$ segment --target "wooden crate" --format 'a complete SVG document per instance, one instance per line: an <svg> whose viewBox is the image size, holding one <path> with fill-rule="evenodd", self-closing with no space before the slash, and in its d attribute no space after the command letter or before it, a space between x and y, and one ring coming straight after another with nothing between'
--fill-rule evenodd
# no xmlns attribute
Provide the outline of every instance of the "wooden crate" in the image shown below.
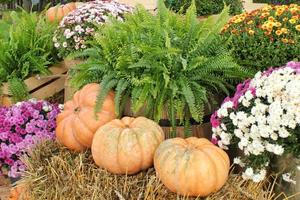
<svg viewBox="0 0 300 200"><path fill-rule="evenodd" d="M24 81L29 91L30 96L33 98L40 99L44 99L48 98L61 91L64 89L65 77L67 72L67 68L65 66L63 62L58 64L57 64L50 67L49 69L52 73L51 75L47 76L38 76L40 75L33 76L29 78ZM13 104L10 94L9 95L8 83L4 83L2 87L2 95L0 98L0 105L2 105L9 106Z"/></svg>

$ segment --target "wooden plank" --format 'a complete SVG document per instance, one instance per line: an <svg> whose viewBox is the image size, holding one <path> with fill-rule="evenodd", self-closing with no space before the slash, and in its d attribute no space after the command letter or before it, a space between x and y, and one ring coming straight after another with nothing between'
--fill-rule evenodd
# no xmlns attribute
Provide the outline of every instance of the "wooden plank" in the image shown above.
<svg viewBox="0 0 300 200"><path fill-rule="evenodd" d="M191 125L192 136L194 137L211 139L212 133L211 124L209 123L204 123L200 125ZM176 128L176 137L178 137L185 138L184 131L184 127L180 126ZM171 127L167 127L161 126L166 136L166 138L171 138Z"/></svg>
<svg viewBox="0 0 300 200"><path fill-rule="evenodd" d="M0 101L2 101L0 105L6 106L10 106L14 103L12 103L12 99L10 97L6 96L2 96L2 100Z"/></svg>
<svg viewBox="0 0 300 200"><path fill-rule="evenodd" d="M32 76L25 80L24 83L27 85L29 92L52 80L53 78L50 76L46 78L42 78L44 77L42 76L41 75L39 79L37 76ZM63 61L62 63L59 63L49 68L53 75L62 75L62 74L67 72L67 68L66 70L64 63L63 65ZM8 95L9 94L8 83L4 83L2 89L2 91L4 95Z"/></svg>
<svg viewBox="0 0 300 200"><path fill-rule="evenodd" d="M53 82L32 93L31 92L31 97L39 99L43 99L48 98L61 91L64 89L65 77L62 77Z"/></svg>
<svg viewBox="0 0 300 200"><path fill-rule="evenodd" d="M157 0L116 0L120 3L123 3L130 6L134 6L133 7L137 5L138 4L139 4L143 5L146 9L151 10L153 10L157 8Z"/></svg>

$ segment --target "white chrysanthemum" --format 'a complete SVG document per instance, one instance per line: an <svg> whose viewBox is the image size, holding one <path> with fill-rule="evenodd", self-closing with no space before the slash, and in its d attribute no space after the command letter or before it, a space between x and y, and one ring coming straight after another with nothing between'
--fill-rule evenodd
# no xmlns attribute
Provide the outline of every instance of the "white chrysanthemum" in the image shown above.
<svg viewBox="0 0 300 200"><path fill-rule="evenodd" d="M282 174L282 177L284 181L294 184L296 184L296 181L292 179L291 178L291 174L289 173L284 173L286 174Z"/></svg>
<svg viewBox="0 0 300 200"><path fill-rule="evenodd" d="M275 145L274 150L274 154L278 155L282 155L284 152L284 148L280 145Z"/></svg>
<svg viewBox="0 0 300 200"><path fill-rule="evenodd" d="M221 140L223 145L229 145L227 141L235 141L244 154L246 163L250 162L255 157L251 157L251 160L247 160L247 156L262 156L266 158L264 152L268 152L274 155L280 156L284 154L286 150L286 144L284 139L290 137L294 132L292 131L300 125L300 70L298 62L296 68L285 67L261 73L257 73L251 81L246 81L243 86L247 87L250 82L249 90L242 94L244 88L240 88L233 99L238 101L238 109L225 109L227 105L220 109L217 113L222 125L222 117L227 116L231 120L229 124L226 117L226 126L220 125L222 130L217 134ZM254 168L248 167L243 174L243 178L252 180L258 182L264 179L266 175L266 170L261 168L270 165L267 161ZM290 175L285 175L283 178L293 183ZM236 165L241 163L240 157L233 160Z"/></svg>

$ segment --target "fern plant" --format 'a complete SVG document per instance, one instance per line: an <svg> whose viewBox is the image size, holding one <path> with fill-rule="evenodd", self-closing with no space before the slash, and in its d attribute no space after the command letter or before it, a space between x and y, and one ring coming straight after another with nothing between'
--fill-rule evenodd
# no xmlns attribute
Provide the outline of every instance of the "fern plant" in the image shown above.
<svg viewBox="0 0 300 200"><path fill-rule="evenodd" d="M117 115L122 115L122 108L129 97L131 101L131 109L135 114L143 109L144 115L157 121L161 120L163 111L167 110L170 121L175 131L177 118L188 130L191 118L200 123L203 118L205 105L211 103L213 94L229 93L229 89L235 82L244 78L248 74L245 70L235 63L226 46L226 41L219 36L219 32L228 19L228 6L224 9L222 13L216 17L211 17L201 23L197 18L195 4L191 5L185 16L168 11L162 0L159 1L157 14L153 15L140 6L133 15L127 15L124 23L112 19L111 23L100 29L95 36L93 47L73 57L88 57L86 63L80 65L72 71L72 84L79 88L88 83L95 82L101 83L102 89L97 98L95 111L99 110L107 93L112 89L116 90L115 103Z"/></svg>
<svg viewBox="0 0 300 200"><path fill-rule="evenodd" d="M0 85L5 82L11 83L10 90L14 100L24 100L29 94L23 89L26 88L22 81L32 74L48 74L49 72L47 66L55 61L55 54L52 39L56 25L55 24L51 24L45 19L44 15L39 15L36 13L29 13L25 11L17 12L11 12L7 30L1 30L3 35L7 35L7 37L0 37Z"/></svg>

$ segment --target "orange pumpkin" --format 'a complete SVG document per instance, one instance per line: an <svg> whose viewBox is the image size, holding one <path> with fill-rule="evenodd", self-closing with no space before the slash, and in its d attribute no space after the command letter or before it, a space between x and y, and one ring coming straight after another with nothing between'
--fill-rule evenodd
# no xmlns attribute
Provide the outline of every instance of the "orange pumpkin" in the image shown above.
<svg viewBox="0 0 300 200"><path fill-rule="evenodd" d="M158 176L164 185L170 190L178 194L189 196L206 196L213 192L218 191L225 183L228 177L230 166L229 156L221 149L212 144L208 139L191 137L186 139L179 138L169 139L163 142L156 151L154 158L154 166Z"/></svg>
<svg viewBox="0 0 300 200"><path fill-rule="evenodd" d="M117 174L134 174L140 171L148 168L152 166L154 153L159 144L164 140L165 136L160 126L153 121L144 117L133 118L129 117L125 117L120 120L115 119L98 129L94 137L92 145L92 155L94 160L97 165L106 169L110 172Z"/></svg>
<svg viewBox="0 0 300 200"><path fill-rule="evenodd" d="M28 200L29 198L26 192L26 188L25 187L21 185L18 185L14 187L10 190L10 194L8 200Z"/></svg>
<svg viewBox="0 0 300 200"><path fill-rule="evenodd" d="M68 15L70 12L76 9L76 3L72 2L64 5L56 6L52 7L47 10L46 15L49 21L51 22L58 21L58 22L62 20L64 16Z"/></svg>
<svg viewBox="0 0 300 200"><path fill-rule="evenodd" d="M96 97L100 90L99 84L92 83L85 86L80 90L75 93L72 100L66 102L64 106L64 111L57 116L57 122L56 135L59 142L67 147L72 150L79 151L83 150L87 148L91 147L92 142L94 134L99 127L112 120L116 118L114 106L114 92L110 91L105 99L101 111L97 113L97 118L94 112L94 108L96 101Z"/></svg>

